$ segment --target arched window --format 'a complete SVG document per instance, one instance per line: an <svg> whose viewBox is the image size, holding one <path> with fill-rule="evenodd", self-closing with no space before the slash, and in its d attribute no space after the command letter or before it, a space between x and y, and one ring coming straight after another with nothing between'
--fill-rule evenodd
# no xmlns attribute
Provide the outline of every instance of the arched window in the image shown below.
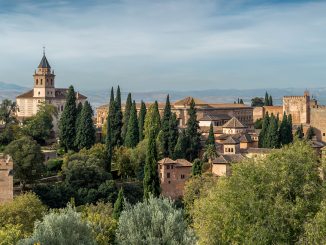
<svg viewBox="0 0 326 245"><path fill-rule="evenodd" d="M36 79L36 85L38 85L38 79Z"/></svg>
<svg viewBox="0 0 326 245"><path fill-rule="evenodd" d="M42 82L43 82L41 78L41 83L40 83L42 86Z"/></svg>
<svg viewBox="0 0 326 245"><path fill-rule="evenodd" d="M38 95L40 95L40 91L38 91Z"/></svg>

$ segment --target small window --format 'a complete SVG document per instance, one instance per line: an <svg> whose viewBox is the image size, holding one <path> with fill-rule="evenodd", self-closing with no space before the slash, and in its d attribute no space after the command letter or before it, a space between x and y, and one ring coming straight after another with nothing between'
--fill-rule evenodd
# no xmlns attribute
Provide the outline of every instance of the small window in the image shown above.
<svg viewBox="0 0 326 245"><path fill-rule="evenodd" d="M36 79L36 85L38 85L38 79Z"/></svg>
<svg viewBox="0 0 326 245"><path fill-rule="evenodd" d="M184 179L185 177L185 175L181 174L181 179Z"/></svg>
<svg viewBox="0 0 326 245"><path fill-rule="evenodd" d="M173 165L171 165L171 169L173 169Z"/></svg>
<svg viewBox="0 0 326 245"><path fill-rule="evenodd" d="M171 184L171 181L168 181L168 184Z"/></svg>
<svg viewBox="0 0 326 245"><path fill-rule="evenodd" d="M162 165L160 165L160 169L162 169Z"/></svg>
<svg viewBox="0 0 326 245"><path fill-rule="evenodd" d="M170 173L167 173L167 178L170 178Z"/></svg>
<svg viewBox="0 0 326 245"><path fill-rule="evenodd" d="M40 95L40 91L38 91L38 95Z"/></svg>
<svg viewBox="0 0 326 245"><path fill-rule="evenodd" d="M167 165L167 169L170 169L170 165Z"/></svg>
<svg viewBox="0 0 326 245"><path fill-rule="evenodd" d="M42 82L43 82L41 78L41 83L40 83L42 86Z"/></svg>
<svg viewBox="0 0 326 245"><path fill-rule="evenodd" d="M323 133L323 136L325 136L325 133Z"/></svg>

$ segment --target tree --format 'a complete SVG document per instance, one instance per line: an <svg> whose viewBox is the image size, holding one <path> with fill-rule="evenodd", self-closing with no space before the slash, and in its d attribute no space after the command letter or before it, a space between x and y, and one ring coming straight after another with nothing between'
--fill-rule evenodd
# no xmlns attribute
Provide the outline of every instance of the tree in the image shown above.
<svg viewBox="0 0 326 245"><path fill-rule="evenodd" d="M288 122L287 127L289 139L290 142L294 141L293 140L293 135L292 120L292 116L290 113L288 116Z"/></svg>
<svg viewBox="0 0 326 245"><path fill-rule="evenodd" d="M284 112L281 124L280 125L279 130L280 142L283 146L284 145L291 143L293 138L292 133L292 129L290 132L289 127L289 125L288 118L285 112Z"/></svg>
<svg viewBox="0 0 326 245"><path fill-rule="evenodd" d="M63 147L64 147L66 152L69 150L73 150L75 149L76 125L76 118L77 114L76 101L75 92L73 86L70 86L67 93L65 106L59 121L60 137L60 142Z"/></svg>
<svg viewBox="0 0 326 245"><path fill-rule="evenodd" d="M318 157L310 146L303 141L298 141L272 153L264 159L249 159L232 167L232 175L227 178L222 178L206 193L195 200L193 212L194 226L200 244L296 244L303 230L303 225L308 218L313 216L318 210L319 204L323 196L323 186L320 177Z"/></svg>
<svg viewBox="0 0 326 245"><path fill-rule="evenodd" d="M303 131L303 127L302 124L298 127L297 128L295 134L299 139L303 139L304 135Z"/></svg>
<svg viewBox="0 0 326 245"><path fill-rule="evenodd" d="M269 96L266 90L265 95L264 104L265 106L269 106Z"/></svg>
<svg viewBox="0 0 326 245"><path fill-rule="evenodd" d="M151 130L149 135L147 148L145 165L144 174L143 186L144 190L144 199L148 199L150 195L157 196L159 196L160 192L160 186L158 173L157 160L156 140L155 135L155 131Z"/></svg>
<svg viewBox="0 0 326 245"><path fill-rule="evenodd" d="M131 93L129 93L127 97L123 118L122 134L122 138L124 142L125 140L125 139L127 132L129 120L131 107L132 107L132 102Z"/></svg>
<svg viewBox="0 0 326 245"><path fill-rule="evenodd" d="M22 225L15 225L7 224L4 226L0 227L0 239L1 243L0 244L9 245L14 245L18 243L19 241L20 240L24 238L24 235L22 231Z"/></svg>
<svg viewBox="0 0 326 245"><path fill-rule="evenodd" d="M88 101L87 100L82 108L82 109L80 117L80 121L77 129L76 144L78 149L86 148L87 149L91 148L95 143L96 138L95 137L95 128L94 126L92 116L93 118L93 111Z"/></svg>
<svg viewBox="0 0 326 245"><path fill-rule="evenodd" d="M144 138L144 126L146 114L147 111L145 103L142 100L141 102L141 106L139 114L138 122L139 128L139 142L143 140Z"/></svg>
<svg viewBox="0 0 326 245"><path fill-rule="evenodd" d="M264 117L263 119L262 128L259 134L259 139L258 144L259 148L263 148L266 147L266 138L268 131L270 120L268 112L267 112Z"/></svg>
<svg viewBox="0 0 326 245"><path fill-rule="evenodd" d="M122 177L123 178L133 177L134 175L134 171L133 167L131 163L130 156L130 151L132 150L126 147L122 146L121 147L115 148L114 155L114 160L116 168L118 171L118 175Z"/></svg>
<svg viewBox="0 0 326 245"><path fill-rule="evenodd" d="M164 111L162 119L162 137L163 157L168 157L169 155L169 142L170 126L170 122L172 115L171 107L169 97L169 95L167 95L166 100Z"/></svg>
<svg viewBox="0 0 326 245"><path fill-rule="evenodd" d="M17 121L14 114L15 114L16 108L16 103L11 101L12 100L5 99L1 102L0 107L0 122L4 124L5 125L12 123L16 123Z"/></svg>
<svg viewBox="0 0 326 245"><path fill-rule="evenodd" d="M161 129L161 121L159 112L158 108L158 104L156 100L153 104L151 104L147 112L145 119L144 130L145 138L148 138L150 134L150 130L151 132L153 129L155 139Z"/></svg>
<svg viewBox="0 0 326 245"><path fill-rule="evenodd" d="M129 120L127 129L127 133L126 133L124 145L127 147L134 148L138 144L139 140L139 130L138 125L137 112L136 105L135 101L134 101L131 107L130 112Z"/></svg>
<svg viewBox="0 0 326 245"><path fill-rule="evenodd" d="M197 158L198 159L195 159L192 165L192 176L201 175L202 173L202 164L203 164L201 160Z"/></svg>
<svg viewBox="0 0 326 245"><path fill-rule="evenodd" d="M189 140L185 130L182 130L178 137L178 138L174 151L174 158L177 159L185 159L187 156L187 151L189 144Z"/></svg>
<svg viewBox="0 0 326 245"><path fill-rule="evenodd" d="M93 235L95 238L98 245L114 244L115 234L117 227L117 222L112 216L113 211L111 203L98 202L96 205L92 204L87 204L82 210L82 219L88 222L92 230Z"/></svg>
<svg viewBox="0 0 326 245"><path fill-rule="evenodd" d="M138 203L134 206L126 205L126 210L122 212L119 221L117 232L117 244L129 244L133 245L146 244L196 244L196 240L192 231L188 228L181 209L176 209L171 201L167 199L157 198L150 196L148 200L144 200L142 203Z"/></svg>
<svg viewBox="0 0 326 245"><path fill-rule="evenodd" d="M123 189L121 188L118 194L118 197L114 204L113 215L112 213L113 218L116 218L114 219L119 220L119 218L121 214L122 210L123 212L124 204Z"/></svg>
<svg viewBox="0 0 326 245"><path fill-rule="evenodd" d="M261 118L259 119L257 119L254 123L254 128L257 129L262 129L263 119Z"/></svg>
<svg viewBox="0 0 326 245"><path fill-rule="evenodd" d="M117 146L121 146L123 143L122 134L123 118L121 102L121 93L120 88L118 85L115 101L115 117L113 120L113 125L112 123L113 131L112 139L113 141L113 145Z"/></svg>
<svg viewBox="0 0 326 245"><path fill-rule="evenodd" d="M269 106L273 106L273 100L271 95L269 95Z"/></svg>
<svg viewBox="0 0 326 245"><path fill-rule="evenodd" d="M19 179L23 191L27 183L31 183L39 177L42 173L44 169L44 165L43 164L44 160L44 156L41 151L41 147L37 143L37 142L27 137L23 137L10 143L5 149L5 153L11 156L13 160L14 164L14 177Z"/></svg>
<svg viewBox="0 0 326 245"><path fill-rule="evenodd" d="M106 143L107 159L106 171L111 172L111 165L113 154L114 145L113 138L113 134L114 126L113 128L114 123L113 122L113 118L116 118L116 107L114 99L114 91L112 86L111 91L109 106L109 112L107 118L107 130L105 142Z"/></svg>
<svg viewBox="0 0 326 245"><path fill-rule="evenodd" d="M57 117L57 110L53 105L49 104L41 103L38 108L38 112L33 116L25 121L23 127L22 126L22 131L24 135L32 137L35 140L40 144L45 144L47 140L51 138L53 130L53 117Z"/></svg>
<svg viewBox="0 0 326 245"><path fill-rule="evenodd" d="M272 113L269 121L270 121L266 136L265 141L265 147L270 148L279 148L280 144L279 140L280 140L278 128L278 124L277 120L273 114Z"/></svg>
<svg viewBox="0 0 326 245"><path fill-rule="evenodd" d="M255 97L251 99L251 106L254 107L260 107L264 106L264 102L263 98L259 97Z"/></svg>
<svg viewBox="0 0 326 245"><path fill-rule="evenodd" d="M199 156L199 154L201 147L201 142L199 130L199 123L197 120L197 118L195 104L194 100L192 99L190 103L190 107L188 111L189 118L187 122L187 126L186 133L189 140L189 146L187 152L187 159L191 161Z"/></svg>
<svg viewBox="0 0 326 245"><path fill-rule="evenodd" d="M179 133L178 130L178 121L176 115L176 113L173 113L169 121L169 134L168 138L169 142L168 145L169 157L173 158L174 154L174 150L177 143Z"/></svg>
<svg viewBox="0 0 326 245"><path fill-rule="evenodd" d="M143 141L139 142L139 144L134 148L129 151L130 153L130 160L134 173L134 174L139 180L143 180L144 176L144 167L146 159L146 154L148 142L148 139L144 139Z"/></svg>
<svg viewBox="0 0 326 245"><path fill-rule="evenodd" d="M215 147L215 139L213 125L211 122L208 136L206 143L206 145L214 145Z"/></svg>
<svg viewBox="0 0 326 245"><path fill-rule="evenodd" d="M163 130L160 130L158 135L157 136L156 141L157 155L157 159L161 159L164 158L164 141L163 139L164 135Z"/></svg>
<svg viewBox="0 0 326 245"><path fill-rule="evenodd" d="M76 109L76 130L78 130L78 127L80 123L81 119L81 115L83 107L83 104L80 102L79 102Z"/></svg>
<svg viewBox="0 0 326 245"><path fill-rule="evenodd" d="M29 192L18 196L14 198L14 200L4 203L0 205L0 227L5 227L6 225L8 230L10 228L18 229L24 236L30 234L33 230L33 225L35 221L42 218L47 209L42 203L38 197L33 193Z"/></svg>
<svg viewBox="0 0 326 245"><path fill-rule="evenodd" d="M240 99L239 104L244 104L244 103L243 99Z"/></svg>
<svg viewBox="0 0 326 245"><path fill-rule="evenodd" d="M81 214L76 212L75 209L68 205L68 207L57 211L53 210L49 214L45 215L42 221L36 221L34 229L32 236L28 239L22 240L18 245L28 245L33 244L38 242L42 244L53 245L61 244L72 245L76 244L87 245L95 245L96 242L93 236L91 227L88 223L82 220Z"/></svg>
<svg viewBox="0 0 326 245"><path fill-rule="evenodd" d="M311 140L315 134L313 129L314 128L310 126L307 130L306 134L306 138L307 140Z"/></svg>

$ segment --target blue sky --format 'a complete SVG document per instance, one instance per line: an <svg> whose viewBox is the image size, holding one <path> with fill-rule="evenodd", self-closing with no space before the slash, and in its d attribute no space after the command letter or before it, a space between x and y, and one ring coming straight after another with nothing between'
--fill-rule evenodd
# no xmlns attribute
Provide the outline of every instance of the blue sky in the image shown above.
<svg viewBox="0 0 326 245"><path fill-rule="evenodd" d="M72 84L81 89L108 89L113 85L120 84L125 91L221 89L226 88L268 88L297 87L308 88L325 86L326 68L326 1L247 0L185 0L181 1L163 0L143 0L81 1L0 0L0 81L32 87L32 75L42 56L42 47L46 46L47 57L57 76L57 87L63 87Z"/></svg>

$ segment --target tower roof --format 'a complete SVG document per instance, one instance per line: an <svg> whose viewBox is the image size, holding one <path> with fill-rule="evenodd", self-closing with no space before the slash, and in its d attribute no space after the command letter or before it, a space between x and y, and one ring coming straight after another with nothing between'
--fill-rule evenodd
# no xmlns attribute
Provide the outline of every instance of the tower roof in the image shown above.
<svg viewBox="0 0 326 245"><path fill-rule="evenodd" d="M38 67L39 68L51 68L51 67L45 55L44 53L41 61Z"/></svg>

